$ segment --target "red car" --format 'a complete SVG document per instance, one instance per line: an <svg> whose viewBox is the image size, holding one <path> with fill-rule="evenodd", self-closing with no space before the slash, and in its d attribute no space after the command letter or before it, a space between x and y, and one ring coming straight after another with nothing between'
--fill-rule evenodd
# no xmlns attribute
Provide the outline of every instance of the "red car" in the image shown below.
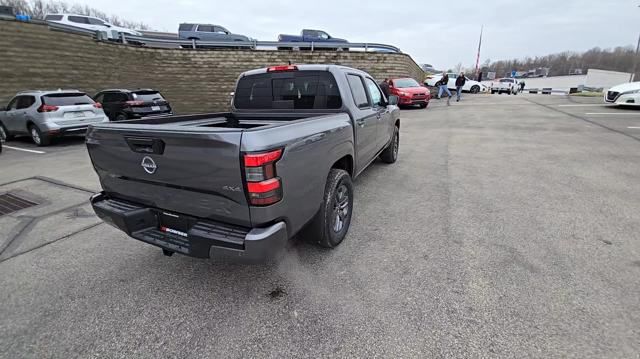
<svg viewBox="0 0 640 359"><path fill-rule="evenodd" d="M417 105L421 108L427 108L431 95L429 89L421 85L415 80L412 78L397 78L389 80L389 91L390 95L395 95L399 97L398 105L402 106Z"/></svg>

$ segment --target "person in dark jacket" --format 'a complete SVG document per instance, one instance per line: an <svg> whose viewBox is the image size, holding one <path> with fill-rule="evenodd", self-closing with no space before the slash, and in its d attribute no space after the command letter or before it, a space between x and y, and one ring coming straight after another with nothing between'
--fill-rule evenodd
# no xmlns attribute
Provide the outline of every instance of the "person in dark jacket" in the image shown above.
<svg viewBox="0 0 640 359"><path fill-rule="evenodd" d="M521 81L520 84L520 91L522 92L524 90L525 86L525 81Z"/></svg>
<svg viewBox="0 0 640 359"><path fill-rule="evenodd" d="M443 72L443 75L439 83L438 99L440 99L443 93L446 92L448 95L447 101L447 105L449 105L450 97L451 99L452 95L448 88L448 84L449 80L448 74Z"/></svg>
<svg viewBox="0 0 640 359"><path fill-rule="evenodd" d="M455 101L459 102L460 101L462 89L466 81L466 78L463 72L462 71L456 79L455 86L456 84L457 100Z"/></svg>
<svg viewBox="0 0 640 359"><path fill-rule="evenodd" d="M385 78L383 82L379 85L384 95L388 100L389 97L389 79L387 78Z"/></svg>

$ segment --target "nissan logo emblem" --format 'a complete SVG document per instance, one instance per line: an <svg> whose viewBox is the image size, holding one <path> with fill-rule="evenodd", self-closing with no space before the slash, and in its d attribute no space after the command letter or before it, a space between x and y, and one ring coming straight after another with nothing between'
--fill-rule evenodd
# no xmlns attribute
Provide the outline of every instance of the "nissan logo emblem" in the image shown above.
<svg viewBox="0 0 640 359"><path fill-rule="evenodd" d="M157 171L157 166L155 162L151 157L147 156L145 156L142 160L141 165L145 171L149 174L153 174Z"/></svg>

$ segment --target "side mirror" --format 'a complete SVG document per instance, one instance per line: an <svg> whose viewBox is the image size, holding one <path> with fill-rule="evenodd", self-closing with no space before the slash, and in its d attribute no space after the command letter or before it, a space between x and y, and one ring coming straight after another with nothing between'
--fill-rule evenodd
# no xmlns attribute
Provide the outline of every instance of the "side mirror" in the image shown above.
<svg viewBox="0 0 640 359"><path fill-rule="evenodd" d="M388 100L388 104L390 105L394 105L394 106L398 104L398 96L394 95L390 95Z"/></svg>

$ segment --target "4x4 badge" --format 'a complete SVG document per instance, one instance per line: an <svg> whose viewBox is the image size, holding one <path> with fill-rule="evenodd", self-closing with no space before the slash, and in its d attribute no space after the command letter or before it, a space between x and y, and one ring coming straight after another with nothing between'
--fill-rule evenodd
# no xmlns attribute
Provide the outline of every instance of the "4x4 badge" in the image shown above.
<svg viewBox="0 0 640 359"><path fill-rule="evenodd" d="M155 162L151 157L147 156L145 156L142 160L141 165L145 171L149 174L153 174L157 171L157 166Z"/></svg>

